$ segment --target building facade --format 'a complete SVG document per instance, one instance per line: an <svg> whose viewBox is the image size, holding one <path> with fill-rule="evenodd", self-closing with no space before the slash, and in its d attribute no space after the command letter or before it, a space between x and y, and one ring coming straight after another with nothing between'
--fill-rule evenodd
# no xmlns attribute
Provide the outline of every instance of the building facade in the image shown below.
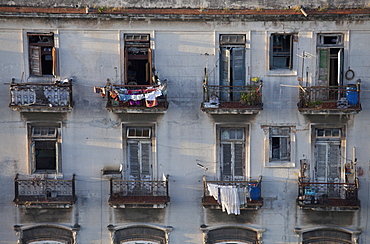
<svg viewBox="0 0 370 244"><path fill-rule="evenodd" d="M264 1L188 1L180 3L168 1L85 2L61 1L0 1L0 25L1 115L0 182L0 243L41 244L109 243L116 244L147 244L192 243L196 244L325 243L367 243L369 237L369 150L368 91L370 50L367 43L370 36L370 2L319 1L268 3Z"/></svg>

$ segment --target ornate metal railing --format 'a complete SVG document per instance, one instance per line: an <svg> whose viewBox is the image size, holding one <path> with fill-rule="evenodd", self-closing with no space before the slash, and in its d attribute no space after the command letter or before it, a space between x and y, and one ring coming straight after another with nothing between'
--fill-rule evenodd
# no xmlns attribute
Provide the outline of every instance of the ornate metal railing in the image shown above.
<svg viewBox="0 0 370 244"><path fill-rule="evenodd" d="M72 108L72 82L70 81L63 82L45 83L15 83L13 79L10 85L10 91L11 101L9 105L12 109L20 111L36 111L36 112L45 110L49 112L56 111L70 111Z"/></svg>
<svg viewBox="0 0 370 244"><path fill-rule="evenodd" d="M119 207L125 205L148 205L152 204L165 205L170 201L168 186L168 180L160 181L130 181L112 178L110 181L110 193L109 204L112 206Z"/></svg>
<svg viewBox="0 0 370 244"><path fill-rule="evenodd" d="M354 110L361 111L360 92L360 85L359 83L355 85L339 86L320 86L304 87L300 87L298 107L301 110L317 109L344 110Z"/></svg>
<svg viewBox="0 0 370 244"><path fill-rule="evenodd" d="M259 85L239 86L229 86L207 85L203 85L204 92L203 97L202 109L213 108L246 108L244 109L253 108L262 109L262 81Z"/></svg>
<svg viewBox="0 0 370 244"><path fill-rule="evenodd" d="M35 177L25 176L20 176L18 173L15 178L15 193L14 204L18 206L23 205L32 207L33 206L48 206L52 205L56 207L58 206L63 207L69 206L75 203L76 199L75 190L75 178L74 174L71 180L51 179L44 179Z"/></svg>
<svg viewBox="0 0 370 244"><path fill-rule="evenodd" d="M216 199L212 195L209 190L209 185L218 186L233 186L237 188L237 191L242 204L241 203L240 209L256 209L260 208L263 204L263 199L261 195L261 187L262 177L260 176L258 180L240 181L207 181L205 176L203 179L203 192L202 205L205 207L209 207L213 208L216 207L220 208L220 205Z"/></svg>
<svg viewBox="0 0 370 244"><path fill-rule="evenodd" d="M299 185L297 203L300 207L305 208L347 208L356 209L360 207L360 201L358 198L358 179L356 178L354 183L334 183L312 182L306 182L303 178L299 178Z"/></svg>

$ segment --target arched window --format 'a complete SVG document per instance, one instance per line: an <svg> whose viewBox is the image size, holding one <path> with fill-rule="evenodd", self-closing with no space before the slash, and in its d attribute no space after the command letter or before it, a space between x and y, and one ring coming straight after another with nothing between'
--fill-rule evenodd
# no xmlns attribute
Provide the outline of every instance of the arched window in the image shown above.
<svg viewBox="0 0 370 244"><path fill-rule="evenodd" d="M257 244L261 243L261 236L262 230L257 230L249 228L242 226L226 226L228 227L223 227L211 229L204 228L203 230L205 234L205 244Z"/></svg>
<svg viewBox="0 0 370 244"><path fill-rule="evenodd" d="M113 241L113 244L168 244L168 239L169 233L173 228L164 228L156 226L142 225L132 226L120 228L111 225L107 227L111 232L112 237Z"/></svg>
<svg viewBox="0 0 370 244"><path fill-rule="evenodd" d="M299 234L301 244L358 244L358 237L361 231L353 231L346 229L341 228L337 228L331 227L333 228L320 228L303 230L299 229L294 231Z"/></svg>
<svg viewBox="0 0 370 244"><path fill-rule="evenodd" d="M79 229L79 226L76 225L75 227L71 228L63 226L53 225L40 225L36 226L28 227L15 226L14 228L18 235L20 244L74 244L75 242L76 233Z"/></svg>

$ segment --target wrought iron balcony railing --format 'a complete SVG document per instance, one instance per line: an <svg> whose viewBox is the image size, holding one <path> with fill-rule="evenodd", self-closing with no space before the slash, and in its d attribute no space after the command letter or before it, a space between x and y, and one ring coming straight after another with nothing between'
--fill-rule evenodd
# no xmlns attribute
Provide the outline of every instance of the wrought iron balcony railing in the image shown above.
<svg viewBox="0 0 370 244"><path fill-rule="evenodd" d="M18 173L15 178L15 193L14 204L19 207L38 208L70 208L75 202L77 198L75 194L75 178L74 174L71 180L49 179L45 179L28 176L20 176Z"/></svg>
<svg viewBox="0 0 370 244"><path fill-rule="evenodd" d="M201 106L201 110L208 113L235 113L250 114L257 113L263 109L262 98L262 80L260 85L239 86L229 86L205 85L203 86L204 92L203 101Z"/></svg>
<svg viewBox="0 0 370 244"><path fill-rule="evenodd" d="M164 208L170 200L168 192L168 180L160 181L128 181L120 179L116 179L112 178L110 181L110 192L109 205L115 208Z"/></svg>
<svg viewBox="0 0 370 244"><path fill-rule="evenodd" d="M356 85L340 86L320 86L304 87L300 87L298 107L299 111L303 114L330 114L328 113L337 114L356 114L362 110L361 106L360 97L360 84L359 81Z"/></svg>
<svg viewBox="0 0 370 244"><path fill-rule="evenodd" d="M262 176L258 180L240 181L207 181L205 177L203 179L204 195L203 193L202 203L203 207L208 208L212 208L221 209L222 207L218 200L212 195L210 191L210 187L215 186L223 187L224 186L234 186L237 190L239 198L240 209L252 210L256 210L263 206L263 199L261 195L261 188Z"/></svg>
<svg viewBox="0 0 370 244"><path fill-rule="evenodd" d="M106 92L103 96L107 96L107 106L106 106L108 110L117 113L161 113L165 112L168 108L166 85L156 85L152 86L146 85L113 85L108 82L106 88Z"/></svg>
<svg viewBox="0 0 370 244"><path fill-rule="evenodd" d="M334 211L349 210L355 210L360 208L360 201L358 198L358 179L356 178L354 183L334 183L312 182L306 182L304 178L299 178L299 185L297 203L299 207L303 209L322 210Z"/></svg>
<svg viewBox="0 0 370 244"><path fill-rule="evenodd" d="M11 101L9 106L14 110L21 112L68 112L72 110L72 83L70 80L65 82L43 83L15 83L13 79L10 85L10 91Z"/></svg>

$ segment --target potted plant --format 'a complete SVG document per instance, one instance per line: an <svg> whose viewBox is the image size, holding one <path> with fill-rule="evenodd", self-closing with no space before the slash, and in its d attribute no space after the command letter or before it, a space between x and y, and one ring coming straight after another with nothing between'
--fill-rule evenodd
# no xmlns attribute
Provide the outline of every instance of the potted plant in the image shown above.
<svg viewBox="0 0 370 244"><path fill-rule="evenodd" d="M243 104L250 105L254 105L256 103L257 97L257 92L256 90L252 90L248 92L243 92L241 95L240 103L241 102Z"/></svg>

